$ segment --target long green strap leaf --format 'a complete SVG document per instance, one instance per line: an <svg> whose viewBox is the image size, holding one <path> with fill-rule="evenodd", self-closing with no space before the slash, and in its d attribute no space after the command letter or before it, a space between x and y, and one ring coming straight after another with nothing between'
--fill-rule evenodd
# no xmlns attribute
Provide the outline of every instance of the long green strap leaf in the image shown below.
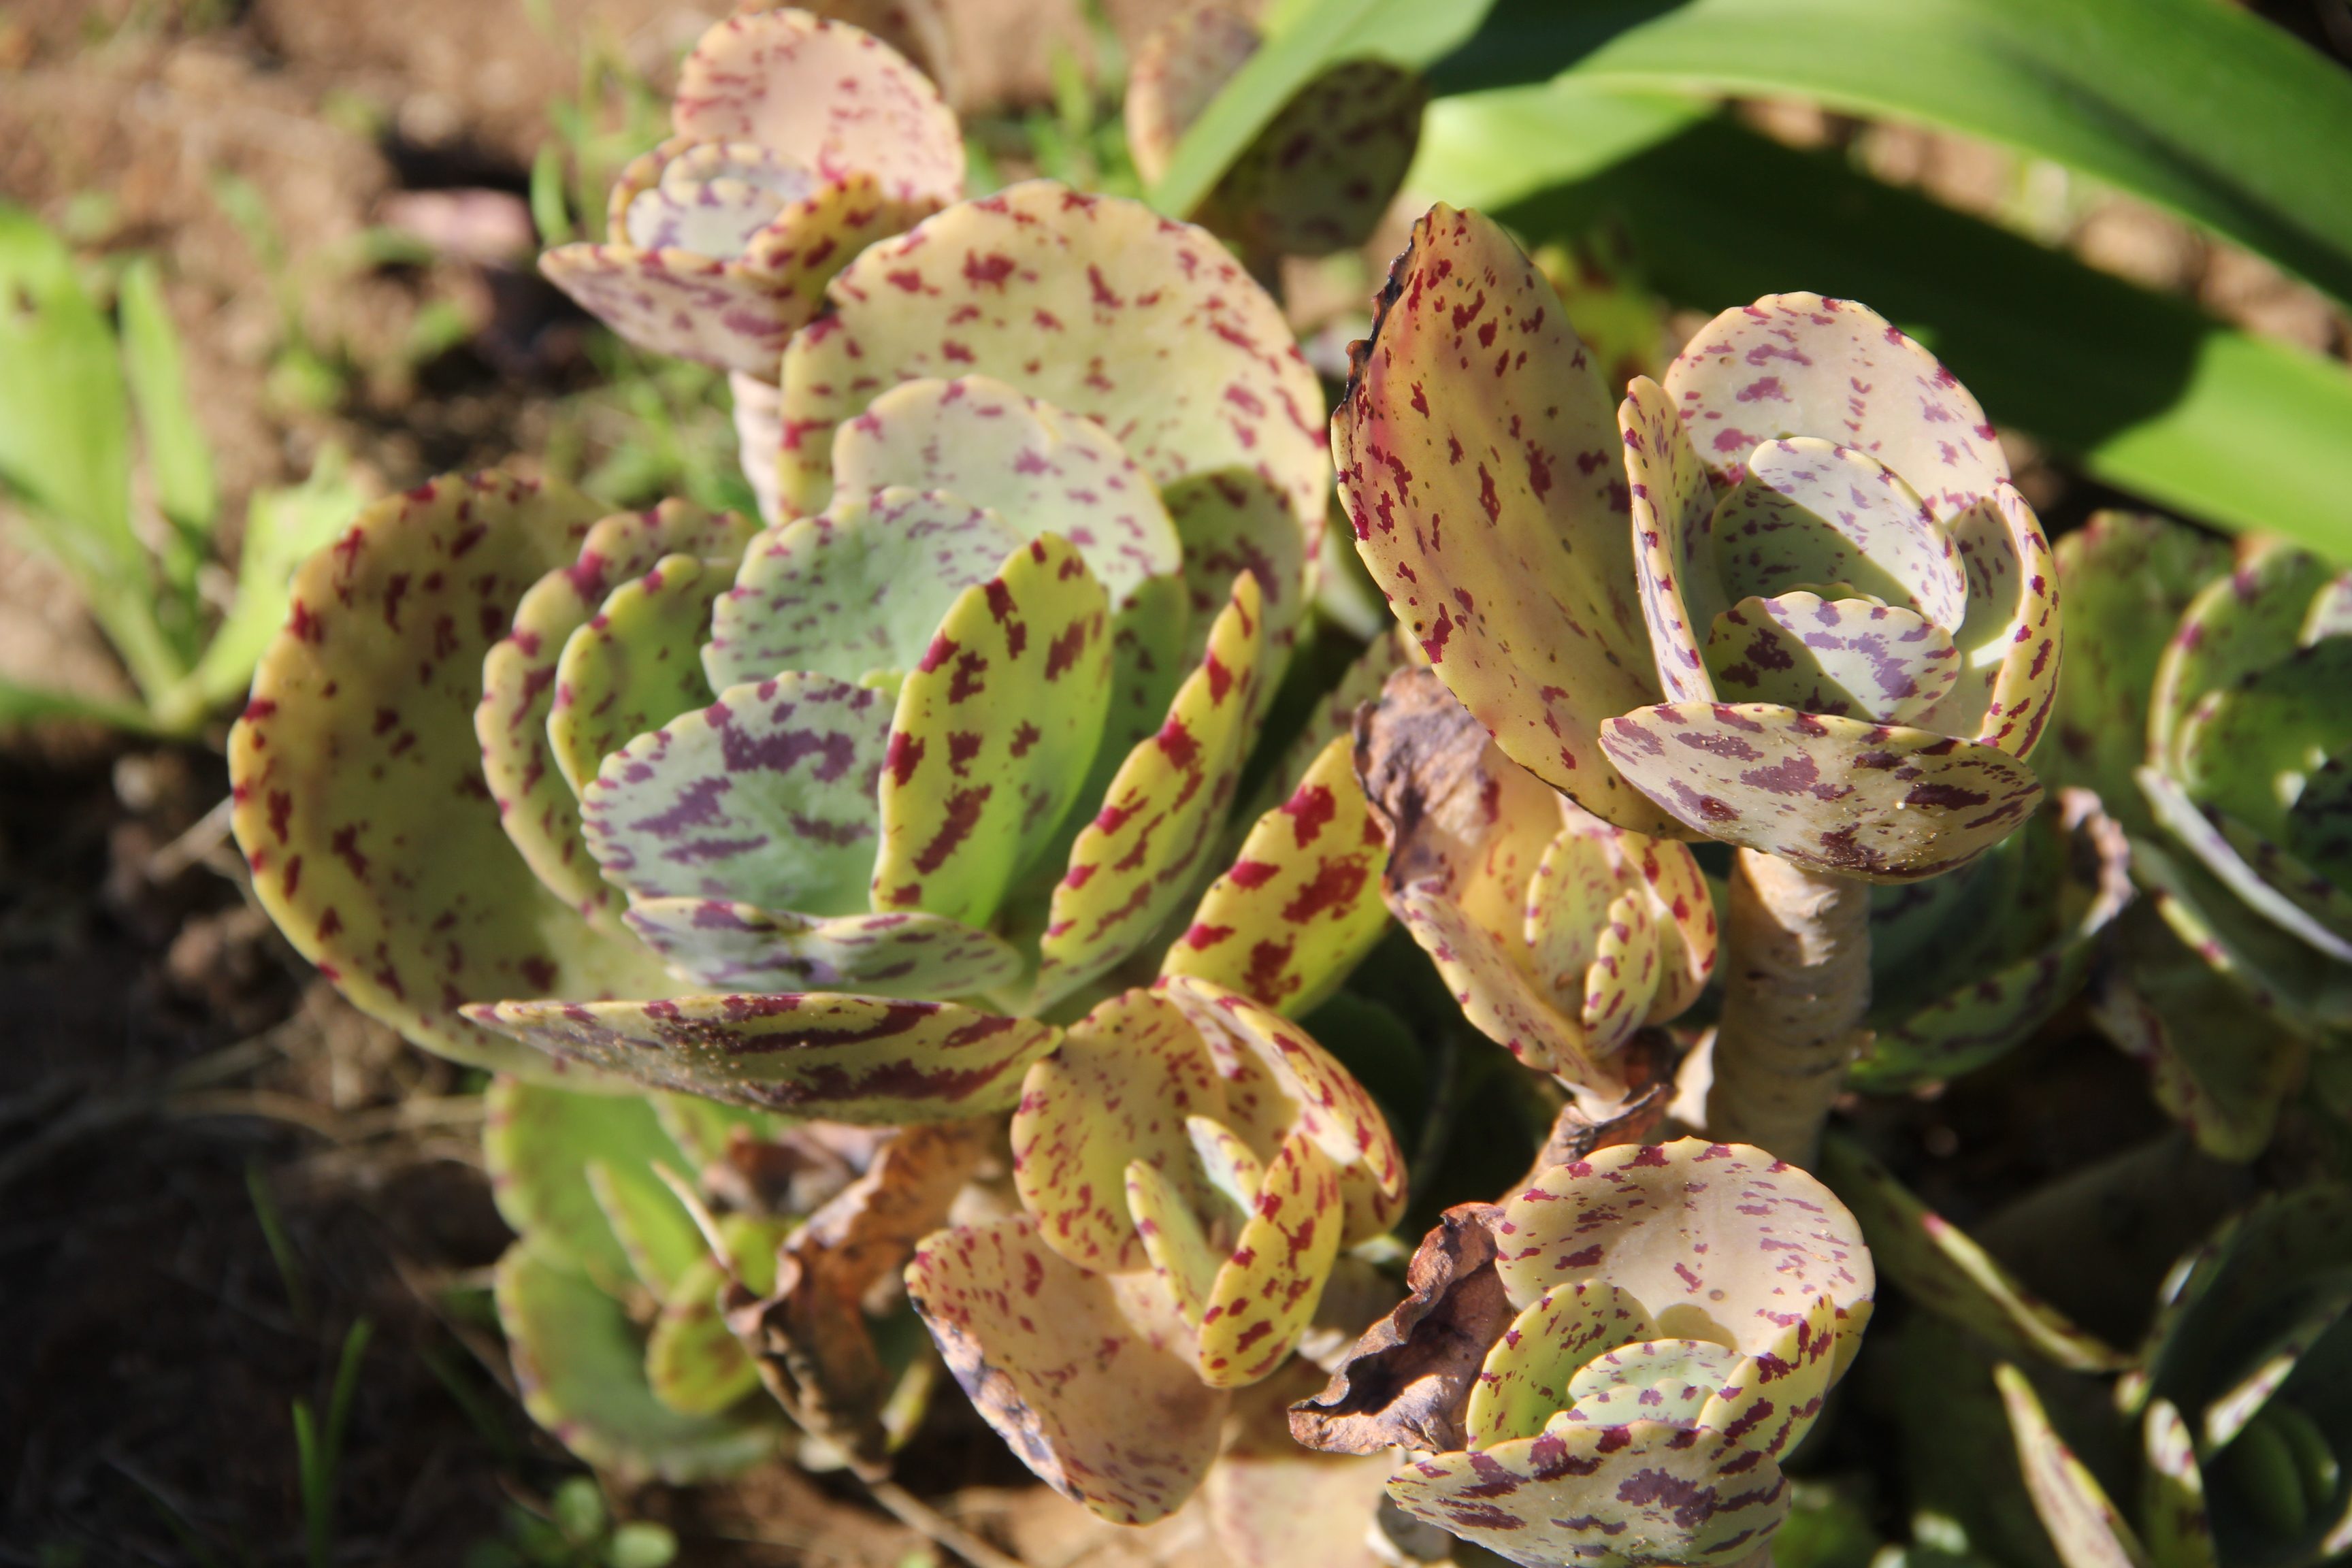
<svg viewBox="0 0 2352 1568"><path fill-rule="evenodd" d="M1808 98L1839 110L1951 129L2066 164L2256 251L2346 300L2352 292L2352 75L2242 8L2209 0L1501 0L1472 39L1431 72L1439 94L1544 80L1566 69L1593 87Z"/></svg>
<svg viewBox="0 0 2352 1568"><path fill-rule="evenodd" d="M194 535L209 534L216 519L218 501L211 451L194 412L186 382L182 344L163 297L160 272L152 258L142 257L124 269L118 288L123 363L159 506L171 521Z"/></svg>
<svg viewBox="0 0 2352 1568"><path fill-rule="evenodd" d="M2352 560L2352 373L2301 351L2218 324L2181 302L2147 292L2013 235L1860 174L1832 157L1796 153L1722 121L1708 121L1597 174L1528 199L1497 215L1533 241L1576 234L1605 213L1625 223L1652 283L1675 300L1713 310L1768 293L1801 289L1864 300L1923 338L1979 397L1992 416L2078 458L2093 475L2210 523L2286 533L2338 560ZM1484 157L1466 106L1457 106L1453 145L1475 171L1537 138L1525 95L1509 93ZM1429 195L1452 199L1445 169L1423 163ZM1573 112L1594 117L1600 106L1585 100ZM1628 111L1654 118L1654 102Z"/></svg>

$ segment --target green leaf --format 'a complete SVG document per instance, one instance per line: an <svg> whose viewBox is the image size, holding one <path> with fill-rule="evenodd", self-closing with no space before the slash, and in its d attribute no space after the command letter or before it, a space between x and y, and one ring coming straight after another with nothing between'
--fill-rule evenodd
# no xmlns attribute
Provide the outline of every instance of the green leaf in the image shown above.
<svg viewBox="0 0 2352 1568"><path fill-rule="evenodd" d="M26 686L0 678L0 726L53 718L93 720L110 726L140 732L152 732L156 727L154 720L146 710L133 704L51 689Z"/></svg>
<svg viewBox="0 0 2352 1568"><path fill-rule="evenodd" d="M122 374L107 321L77 279L72 257L61 240L24 210L0 203L0 480L21 491L49 517L35 520L47 543L79 574L145 569L145 557L130 527L130 419Z"/></svg>
<svg viewBox="0 0 2352 1568"><path fill-rule="evenodd" d="M259 656L287 617L291 576L297 564L351 524L368 495L352 475L341 447L322 448L310 476L298 487L257 490L248 502L235 600L197 664L191 683L206 709L238 696L248 687Z"/></svg>
<svg viewBox="0 0 2352 1568"><path fill-rule="evenodd" d="M1676 300L1712 310L1744 303L1800 279L1823 293L1867 301L1899 325L1933 340L1938 355L1992 416L2078 458L2092 475L2210 523L2283 532L2337 559L2352 559L2352 525L2341 500L2352 489L2352 374L2318 357L2215 323L2183 303L2149 293L1918 195L1882 185L1831 157L1793 152L1718 120L1687 129L1593 177L1555 188L1498 215L1534 241L1576 234L1605 214L1627 226L1653 286ZM1498 160L1535 139L1529 100L1519 99L1486 140L1458 139L1465 155L1483 144ZM1726 201L1729 191L1769 192L1769 200ZM1654 117L1654 103L1628 111Z"/></svg>
<svg viewBox="0 0 2352 1568"><path fill-rule="evenodd" d="M1877 0L1504 0L1476 36L1433 72L1440 93L1543 79L1565 69L1596 87L1748 96L1801 96L1853 114L1910 121L1961 132L2069 165L2266 256L2341 299L2352 299L2352 205L2342 199L2352 127L2352 79L2318 53L2243 9L2200 0L1914 0L1895 5ZM1727 180L1717 191L1759 189Z"/></svg>
<svg viewBox="0 0 2352 1568"><path fill-rule="evenodd" d="M138 415L146 463L161 509L173 523L194 536L208 534L216 521L219 502L210 449L192 405L184 370L182 345L163 294L160 273L152 258L141 257L125 269L120 280L118 303L122 356L130 392Z"/></svg>

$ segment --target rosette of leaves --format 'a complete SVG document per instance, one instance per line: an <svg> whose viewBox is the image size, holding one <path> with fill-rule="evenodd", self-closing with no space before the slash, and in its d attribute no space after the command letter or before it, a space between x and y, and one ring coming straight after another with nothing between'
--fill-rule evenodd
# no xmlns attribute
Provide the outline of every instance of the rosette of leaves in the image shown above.
<svg viewBox="0 0 2352 1568"><path fill-rule="evenodd" d="M2336 1558L2352 1543L2352 1428L2346 1416L2352 1372L2352 1192L2332 1184L2272 1195L2224 1226L2168 1278L2143 1361L2117 1387L2120 1414L2137 1424L2141 1463L2136 1509L2119 1508L2054 1433L2031 1384L2011 1368L2001 1368L2001 1388L2033 1506L2065 1561L2149 1564L2157 1568L2303 1568Z"/></svg>
<svg viewBox="0 0 2352 1568"><path fill-rule="evenodd" d="M1012 1127L1014 1184L1024 1213L928 1237L907 1268L908 1290L972 1403L1040 1478L1108 1520L1143 1524L1170 1513L1193 1493L1217 1458L1231 1393L1262 1382L1282 1366L1311 1322L1340 1251L1387 1233L1405 1199L1403 1160L1386 1123L1360 1084L1309 1035L1257 1003L1206 981L1180 977L1103 1001L1029 1070Z"/></svg>
<svg viewBox="0 0 2352 1568"><path fill-rule="evenodd" d="M672 105L672 137L624 169L609 196L606 241L561 246L541 257L541 268L551 280L635 345L772 382L786 339L822 309L825 283L873 240L899 232L961 196L965 163L960 127L931 81L898 52L859 28L794 9L749 10L713 25L682 63Z"/></svg>
<svg viewBox="0 0 2352 1568"><path fill-rule="evenodd" d="M367 510L337 545L310 558L232 745L237 829L266 908L355 1002L434 1050L505 1070L547 1072L533 1046L656 1086L844 1120L890 1123L1003 1110L1058 1032L1024 1016L1105 982L1205 879L1264 701L1300 612L1328 471L1311 422L1316 387L1271 302L1203 232L1040 182L954 207L861 258L834 281L833 308L784 357L792 518L763 531L679 503L606 519L581 497L496 476L442 480Z"/></svg>
<svg viewBox="0 0 2352 1568"><path fill-rule="evenodd" d="M1388 1481L1389 1496L1407 1512L1524 1565L1710 1564L1738 1562L1762 1549L1790 1509L1790 1486L1779 1465L1819 1415L1826 1392L1853 1359L1871 1310L1875 1277L1858 1227L1837 1198L1812 1178L1754 1148L1687 1139L1664 1145L1621 1144L1546 1170L1507 1203L1454 1208L1413 1259L1411 1298L1358 1342L1321 1396L1293 1407L1293 1434L1308 1446L1359 1454L1398 1444L1409 1450Z"/></svg>
<svg viewBox="0 0 2352 1568"><path fill-rule="evenodd" d="M2131 834L2133 873L2148 898L2124 925L2123 956L2097 1007L2106 1031L2154 1069L2158 1094L2214 1154L2245 1159L2260 1150L2311 1046L2336 1046L2352 1027L2352 707L2343 698L2352 673L2352 574L2283 542L2252 538L2235 549L2164 519L2108 512L2061 543L2058 571L2090 629L2082 660L2069 665L2051 770L2099 794Z"/></svg>
<svg viewBox="0 0 2352 1568"><path fill-rule="evenodd" d="M1417 71L1369 57L1337 63L1302 86L1231 165L1192 217L1233 242L1261 278L1284 256L1319 257L1365 245L1393 201L1413 160L1429 89ZM1240 9L1212 3L1179 8L1137 45L1123 111L1129 152L1143 180L1155 184L1164 174L1186 130L1263 44L1257 25Z"/></svg>

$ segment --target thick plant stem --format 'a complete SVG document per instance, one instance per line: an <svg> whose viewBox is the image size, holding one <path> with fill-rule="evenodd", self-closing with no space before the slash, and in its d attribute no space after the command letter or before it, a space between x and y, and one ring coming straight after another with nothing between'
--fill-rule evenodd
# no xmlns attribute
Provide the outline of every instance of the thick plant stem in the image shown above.
<svg viewBox="0 0 2352 1568"><path fill-rule="evenodd" d="M1812 1164L1823 1122L1862 1039L1862 1020L1870 998L1868 914L1870 889L1860 881L1812 872L1768 854L1742 848L1732 879L1726 953L1724 1013L1713 1052L1714 1075L1706 1100L1706 1131L1714 1139L1754 1144L1798 1165Z"/></svg>
<svg viewBox="0 0 2352 1568"><path fill-rule="evenodd" d="M779 466L782 444L779 386L740 372L730 372L729 380L731 395L733 420L739 441L739 464L755 496L762 522L772 524L781 520Z"/></svg>

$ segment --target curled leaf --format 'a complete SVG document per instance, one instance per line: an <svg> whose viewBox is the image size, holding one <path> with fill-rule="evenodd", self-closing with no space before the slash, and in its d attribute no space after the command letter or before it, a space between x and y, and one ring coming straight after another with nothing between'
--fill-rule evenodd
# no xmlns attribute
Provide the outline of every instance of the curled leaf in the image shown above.
<svg viewBox="0 0 2352 1568"><path fill-rule="evenodd" d="M625 923L681 974L714 989L753 992L842 991L878 996L961 997L985 994L1018 980L1024 968L1020 953L991 932L918 911L813 918L718 899L639 899L624 913Z"/></svg>

